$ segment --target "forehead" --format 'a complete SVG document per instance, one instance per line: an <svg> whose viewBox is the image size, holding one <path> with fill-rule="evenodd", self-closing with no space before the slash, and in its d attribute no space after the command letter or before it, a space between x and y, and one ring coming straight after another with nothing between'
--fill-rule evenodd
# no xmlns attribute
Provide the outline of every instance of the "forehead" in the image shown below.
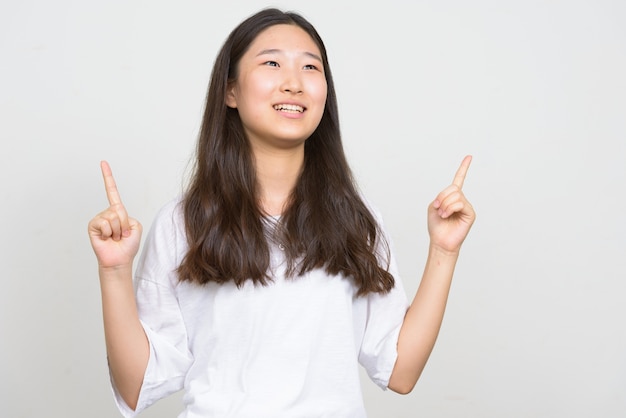
<svg viewBox="0 0 626 418"><path fill-rule="evenodd" d="M313 38L303 29L297 25L285 24L277 24L269 27L260 32L251 44L248 50L248 54L257 55L260 51L269 50L275 50L289 52L312 53L316 55L321 55L320 50Z"/></svg>

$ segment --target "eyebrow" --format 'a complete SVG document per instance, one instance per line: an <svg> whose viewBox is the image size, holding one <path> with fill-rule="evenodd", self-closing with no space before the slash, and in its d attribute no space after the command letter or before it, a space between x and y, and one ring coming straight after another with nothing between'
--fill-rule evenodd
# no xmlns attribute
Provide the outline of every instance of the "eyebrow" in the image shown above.
<svg viewBox="0 0 626 418"><path fill-rule="evenodd" d="M279 54L283 53L283 51L279 49L264 49L257 54L257 56L272 54ZM323 62L322 58L318 55L314 53L306 51L305 51L301 54L317 60L320 62Z"/></svg>

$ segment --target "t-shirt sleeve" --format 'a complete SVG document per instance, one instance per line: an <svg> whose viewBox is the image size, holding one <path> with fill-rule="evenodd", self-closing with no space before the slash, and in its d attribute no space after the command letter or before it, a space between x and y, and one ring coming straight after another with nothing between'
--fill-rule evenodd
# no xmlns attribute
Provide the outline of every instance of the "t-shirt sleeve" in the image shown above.
<svg viewBox="0 0 626 418"><path fill-rule="evenodd" d="M124 402L112 381L112 386L117 406L124 417L133 417L157 401L183 388L185 376L193 360L188 347L187 333L176 294L178 282L176 271L181 255L187 246L181 231L181 217L174 201L159 212L147 236L137 267L135 277L136 298L140 320L149 341L150 354L136 409L134 411Z"/></svg>
<svg viewBox="0 0 626 418"><path fill-rule="evenodd" d="M387 294L373 293L366 295L364 314L365 327L362 338L358 357L359 363L363 366L371 380L382 389L386 389L397 358L397 344L400 331L408 306L408 300L400 277L398 273L397 263L393 254L393 247L390 237L384 232L380 214L374 210L373 211L379 223L381 232L387 245L386 249L383 243L380 251L381 265L386 267L388 262L389 271L394 278L394 286Z"/></svg>
<svg viewBox="0 0 626 418"><path fill-rule="evenodd" d="M401 281L397 274L393 271L395 282L394 288L388 294L371 294L367 296L366 323L359 354L359 363L363 366L371 380L381 388L386 389L397 358L397 344L400 331L408 306L407 298ZM392 260L392 265L396 262ZM389 270L395 270L395 267Z"/></svg>

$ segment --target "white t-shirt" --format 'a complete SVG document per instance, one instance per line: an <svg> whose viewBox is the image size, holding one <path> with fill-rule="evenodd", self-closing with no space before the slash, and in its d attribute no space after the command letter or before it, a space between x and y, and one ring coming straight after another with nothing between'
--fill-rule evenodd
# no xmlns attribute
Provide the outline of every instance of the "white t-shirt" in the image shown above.
<svg viewBox="0 0 626 418"><path fill-rule="evenodd" d="M359 362L374 382L385 389L397 357L396 346L400 327L408 306L407 300L393 258L390 269L397 283L388 295L372 294L356 298L356 287L351 279L340 276L330 276L321 269L312 271L301 277L284 278L285 265L283 253L278 246L271 245L271 267L273 282L266 286L254 285L249 281L239 289L233 283L198 285L179 281L175 272L187 250L184 223L180 203L177 199L164 207L158 214L146 239L136 272L136 295L140 317L150 343L150 356L136 410L132 411L113 388L117 404L124 417L132 417L156 401L181 389L186 390L183 399L185 409L178 418L236 417L240 418L365 417L358 370Z"/></svg>

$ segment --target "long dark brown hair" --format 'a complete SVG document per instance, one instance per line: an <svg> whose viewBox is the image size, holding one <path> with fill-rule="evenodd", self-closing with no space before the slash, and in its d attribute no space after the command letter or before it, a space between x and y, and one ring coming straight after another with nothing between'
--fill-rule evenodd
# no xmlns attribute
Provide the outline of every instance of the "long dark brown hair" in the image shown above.
<svg viewBox="0 0 626 418"><path fill-rule="evenodd" d="M272 280L269 273L270 253L268 226L273 230L273 236L284 244L287 261L287 275L294 278L318 267L333 275L340 274L353 278L358 288L357 294L364 295L373 292L387 293L394 285L394 279L389 272L389 248L374 217L360 196L344 153L340 135L337 100L324 44L314 27L299 14L267 8L248 18L233 30L225 42L215 61L207 96L204 116L197 146L195 167L182 203L189 249L178 269L179 280L200 283L233 281L240 287L247 279L265 286ZM303 168L284 212L275 225L269 225L267 214L260 209L254 159L237 110L225 105L228 84L237 78L238 63L258 34L269 27L279 24L296 25L308 33L320 49L327 85L327 96L324 113L317 128L305 143Z"/></svg>

